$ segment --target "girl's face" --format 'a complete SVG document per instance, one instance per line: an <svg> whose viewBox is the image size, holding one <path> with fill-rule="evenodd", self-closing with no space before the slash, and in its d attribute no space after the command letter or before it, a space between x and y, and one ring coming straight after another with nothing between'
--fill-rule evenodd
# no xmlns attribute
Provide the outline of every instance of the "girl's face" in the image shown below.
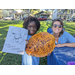
<svg viewBox="0 0 75 75"><path fill-rule="evenodd" d="M28 34L30 35L34 35L37 31L37 27L34 21L33 21L28 24L28 28L27 29L29 30Z"/></svg>
<svg viewBox="0 0 75 75"><path fill-rule="evenodd" d="M60 33L62 29L62 26L60 22L59 21L55 21L53 24L52 29L54 33Z"/></svg>

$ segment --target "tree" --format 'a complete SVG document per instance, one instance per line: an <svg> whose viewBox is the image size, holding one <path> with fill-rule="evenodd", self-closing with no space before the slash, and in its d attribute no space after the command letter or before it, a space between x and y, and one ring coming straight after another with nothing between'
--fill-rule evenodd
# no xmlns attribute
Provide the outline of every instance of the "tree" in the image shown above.
<svg viewBox="0 0 75 75"><path fill-rule="evenodd" d="M40 12L40 9L31 9L30 15L34 16L34 14L36 14Z"/></svg>
<svg viewBox="0 0 75 75"><path fill-rule="evenodd" d="M53 14L53 10L55 9L45 9L46 12L50 14Z"/></svg>
<svg viewBox="0 0 75 75"><path fill-rule="evenodd" d="M25 11L28 15L28 17L30 13L30 9L22 9L24 13Z"/></svg>
<svg viewBox="0 0 75 75"><path fill-rule="evenodd" d="M66 13L69 14L69 19L73 17L73 10L75 9L65 9L64 11L68 12Z"/></svg>
<svg viewBox="0 0 75 75"><path fill-rule="evenodd" d="M73 14L73 10L75 9L70 9L70 18L74 17L72 16Z"/></svg>
<svg viewBox="0 0 75 75"><path fill-rule="evenodd" d="M53 14L53 10L55 9L48 9L51 10L52 16ZM47 8L46 10L48 10Z"/></svg>
<svg viewBox="0 0 75 75"><path fill-rule="evenodd" d="M23 9L23 11L27 11L28 15L29 17L29 15L34 16L34 14L41 12L40 11L40 9Z"/></svg>

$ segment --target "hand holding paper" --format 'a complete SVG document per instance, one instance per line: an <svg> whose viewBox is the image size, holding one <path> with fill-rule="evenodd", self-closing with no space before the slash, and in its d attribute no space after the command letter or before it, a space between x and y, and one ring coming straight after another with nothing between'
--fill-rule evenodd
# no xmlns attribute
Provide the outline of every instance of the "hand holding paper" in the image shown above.
<svg viewBox="0 0 75 75"><path fill-rule="evenodd" d="M15 54L19 54L23 55L24 53L24 52L26 45L26 41L25 40L27 39L28 31L27 29L17 27L11 26L10 26L8 31L6 39L4 45L2 52L12 53Z"/></svg>

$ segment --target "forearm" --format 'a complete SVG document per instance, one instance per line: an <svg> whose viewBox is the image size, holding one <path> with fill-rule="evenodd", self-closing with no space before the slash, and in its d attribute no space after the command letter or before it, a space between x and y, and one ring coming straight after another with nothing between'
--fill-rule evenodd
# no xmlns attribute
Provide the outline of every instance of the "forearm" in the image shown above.
<svg viewBox="0 0 75 75"><path fill-rule="evenodd" d="M62 47L66 46L69 47L75 47L75 43L65 43L63 44L58 44L54 46L57 47Z"/></svg>
<svg viewBox="0 0 75 75"><path fill-rule="evenodd" d="M70 47L75 47L75 43L66 43L62 45Z"/></svg>

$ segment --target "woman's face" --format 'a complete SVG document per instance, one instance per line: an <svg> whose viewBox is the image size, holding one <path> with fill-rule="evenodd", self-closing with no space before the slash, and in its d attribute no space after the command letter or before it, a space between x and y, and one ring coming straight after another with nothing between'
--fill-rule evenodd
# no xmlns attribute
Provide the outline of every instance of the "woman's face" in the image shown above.
<svg viewBox="0 0 75 75"><path fill-rule="evenodd" d="M33 21L28 24L28 28L26 29L30 30L28 32L29 35L34 35L36 33L37 29L37 27L34 21Z"/></svg>
<svg viewBox="0 0 75 75"><path fill-rule="evenodd" d="M54 33L60 33L62 29L62 26L60 22L59 21L55 21L53 24L52 29Z"/></svg>

